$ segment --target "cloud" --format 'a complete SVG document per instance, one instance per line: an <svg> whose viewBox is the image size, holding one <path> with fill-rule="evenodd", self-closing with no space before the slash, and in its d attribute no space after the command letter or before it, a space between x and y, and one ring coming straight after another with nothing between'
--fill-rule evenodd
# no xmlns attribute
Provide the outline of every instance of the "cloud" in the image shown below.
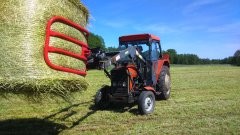
<svg viewBox="0 0 240 135"><path fill-rule="evenodd" d="M95 31L95 25L94 25L96 21L95 17L91 15L90 15L89 19L89 23L87 25L87 29L88 29L93 32Z"/></svg>
<svg viewBox="0 0 240 135"><path fill-rule="evenodd" d="M196 25L191 25L182 23L182 24L180 23L178 24L173 25L167 24L169 25L165 24L148 24L142 25L144 24L139 25L135 25L133 28L138 31L147 32L153 32L159 34L180 34L187 33L193 31L203 31L208 28L206 26Z"/></svg>
<svg viewBox="0 0 240 135"><path fill-rule="evenodd" d="M89 18L91 21L96 22L96 18L92 15L90 15Z"/></svg>
<svg viewBox="0 0 240 135"><path fill-rule="evenodd" d="M138 31L151 32L153 32L159 34L164 34L176 32L178 31L170 26L159 24L149 24L147 25L140 25L134 26L134 29Z"/></svg>
<svg viewBox="0 0 240 135"><path fill-rule="evenodd" d="M236 23L231 23L223 25L212 27L211 26L208 30L208 32L217 33L226 33L239 34L240 36L240 22L234 22Z"/></svg>
<svg viewBox="0 0 240 135"><path fill-rule="evenodd" d="M149 32L159 34L164 34L176 32L179 30L175 29L169 25L159 24L149 24L139 23L139 22L137 23L128 19L124 19L126 20L118 20L106 21L102 21L101 23L107 26L117 29L126 29L130 30L132 29L136 31L143 32Z"/></svg>
<svg viewBox="0 0 240 135"><path fill-rule="evenodd" d="M228 43L230 44L226 44L225 47L226 48L227 48L234 51L240 49L240 43Z"/></svg>
<svg viewBox="0 0 240 135"><path fill-rule="evenodd" d="M105 25L115 28L121 28L126 27L129 23L130 22L122 21L108 21L104 23Z"/></svg>
<svg viewBox="0 0 240 135"><path fill-rule="evenodd" d="M221 1L219 0L195 0L195 1L189 4L184 8L183 13L186 14L191 13L196 10L205 6L212 5L210 4L215 4Z"/></svg>
<svg viewBox="0 0 240 135"><path fill-rule="evenodd" d="M122 18L121 19L115 18L117 19L110 19L112 20L108 19L105 19L99 20L99 24L100 23L103 25L117 29L120 28L124 28L130 25L130 26L135 23L131 22L131 20Z"/></svg>

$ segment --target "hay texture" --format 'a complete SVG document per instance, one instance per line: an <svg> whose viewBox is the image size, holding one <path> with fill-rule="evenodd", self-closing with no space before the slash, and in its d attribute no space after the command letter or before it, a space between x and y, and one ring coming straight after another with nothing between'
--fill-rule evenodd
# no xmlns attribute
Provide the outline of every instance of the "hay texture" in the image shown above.
<svg viewBox="0 0 240 135"><path fill-rule="evenodd" d="M53 94L63 96L75 91L80 91L87 88L87 83L83 77L73 74L54 70L47 66L43 58L43 54L45 39L45 33L47 21L54 16L61 16L70 20L84 27L86 26L88 19L88 10L77 0L0 0L0 11L0 94L5 93L17 93L30 95L49 94ZM54 64L81 70L85 69L85 64L79 60L69 57L54 53L50 53L49 58ZM86 39L81 32L66 25L59 23L53 23L52 29L80 40L86 43ZM50 40L50 45L68 50L77 53L81 53L81 47L77 46L72 43L53 37Z"/></svg>

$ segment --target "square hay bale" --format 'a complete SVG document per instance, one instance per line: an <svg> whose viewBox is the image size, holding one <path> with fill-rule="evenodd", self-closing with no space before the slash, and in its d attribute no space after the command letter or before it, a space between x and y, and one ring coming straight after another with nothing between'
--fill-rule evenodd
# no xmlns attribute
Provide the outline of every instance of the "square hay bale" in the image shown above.
<svg viewBox="0 0 240 135"><path fill-rule="evenodd" d="M86 89L88 85L84 78L78 75L54 70L47 66L44 60L43 54L45 39L45 31L48 20L54 16L61 16L70 20L84 27L86 26L88 19L88 9L82 5L79 0L7 0L5 1L1 1L0 8L0 94L5 93L9 93L24 94L30 96L34 95L49 94L57 95L63 97L72 92L79 91ZM86 68L84 63L77 59L63 55L51 53L49 57L52 62L61 66L82 70ZM86 43L86 39L83 33L69 26L59 23L53 23L52 29L61 33L63 33ZM51 37L50 41L50 45L68 50L77 53L81 53L81 47L58 38Z"/></svg>

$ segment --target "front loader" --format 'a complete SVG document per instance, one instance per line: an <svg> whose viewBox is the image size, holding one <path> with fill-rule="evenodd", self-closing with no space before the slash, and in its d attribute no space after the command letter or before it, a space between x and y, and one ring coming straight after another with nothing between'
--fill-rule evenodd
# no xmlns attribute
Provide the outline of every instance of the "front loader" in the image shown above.
<svg viewBox="0 0 240 135"><path fill-rule="evenodd" d="M102 55L99 61L99 68L103 69L108 78L112 81L110 86L105 85L97 91L95 98L95 105L100 108L105 108L111 103L137 103L140 114L148 114L153 112L155 104L155 99L162 99L166 100L170 97L171 83L169 68L170 68L169 55L163 54L161 49L160 38L150 34L140 34L136 35L123 36L119 38L119 53L114 52L115 55L111 57ZM114 65L110 72L108 72L107 67Z"/></svg>
<svg viewBox="0 0 240 135"><path fill-rule="evenodd" d="M108 106L109 103L117 102L118 103L137 103L139 110L142 114L148 114L153 112L155 104L155 99L169 99L171 87L171 82L169 68L170 68L169 55L162 53L160 42L160 38L150 34L143 34L123 36L119 38L119 52L104 53L99 50L90 51L87 44L81 41L52 29L51 26L56 22L65 24L83 33L86 39L88 38L89 32L79 25L67 19L60 16L55 16L48 21L46 29L46 36L44 50L44 59L47 65L54 70L86 76L86 69L82 70L72 68L59 65L50 59L49 54L54 53L77 59L87 64L88 67L92 63L87 59L92 53L93 59L93 68L97 67L104 70L105 73L111 81L111 86L106 85L97 91L95 98L95 105L100 108ZM81 53L76 53L61 47L56 47L50 44L51 37L59 38L70 42L78 46L81 46ZM115 67L108 73L107 67L113 66Z"/></svg>

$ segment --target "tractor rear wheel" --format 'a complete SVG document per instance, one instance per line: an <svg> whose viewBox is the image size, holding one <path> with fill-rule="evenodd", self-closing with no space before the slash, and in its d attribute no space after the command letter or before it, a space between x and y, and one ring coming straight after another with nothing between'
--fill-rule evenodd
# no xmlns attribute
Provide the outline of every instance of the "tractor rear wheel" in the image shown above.
<svg viewBox="0 0 240 135"><path fill-rule="evenodd" d="M171 80L169 68L168 66L163 66L162 69L161 73L160 73L157 85L157 92L160 92L160 94L156 95L156 98L161 100L165 100L169 99L171 90Z"/></svg>
<svg viewBox="0 0 240 135"><path fill-rule="evenodd" d="M108 107L109 103L108 96L107 98L107 93L110 88L109 86L105 86L103 87L97 91L96 95L95 96L94 103L95 101L95 106L99 109L104 109Z"/></svg>
<svg viewBox="0 0 240 135"><path fill-rule="evenodd" d="M141 93L138 99L138 109L141 114L143 114L143 115L152 113L154 111L155 103L155 94L154 96L153 92L149 91L145 91L141 92Z"/></svg>

